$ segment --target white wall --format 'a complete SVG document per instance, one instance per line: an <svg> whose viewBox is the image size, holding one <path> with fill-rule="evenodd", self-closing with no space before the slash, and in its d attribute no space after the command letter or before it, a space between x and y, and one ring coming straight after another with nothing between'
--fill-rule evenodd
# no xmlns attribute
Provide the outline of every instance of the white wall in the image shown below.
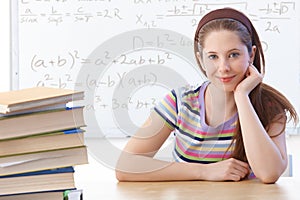
<svg viewBox="0 0 300 200"><path fill-rule="evenodd" d="M1 0L0 5L0 34L0 63L0 76L1 74L0 81L0 91L6 91L10 89L10 0Z"/></svg>

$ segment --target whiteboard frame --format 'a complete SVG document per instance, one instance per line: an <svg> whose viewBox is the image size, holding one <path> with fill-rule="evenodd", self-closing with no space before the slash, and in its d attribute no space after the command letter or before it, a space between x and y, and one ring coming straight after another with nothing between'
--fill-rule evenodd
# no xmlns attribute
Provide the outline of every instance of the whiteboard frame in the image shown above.
<svg viewBox="0 0 300 200"><path fill-rule="evenodd" d="M11 66L10 77L11 75L10 82L10 90L15 90L19 89L19 38L18 19L18 11L19 13L18 6L18 0L12 0L10 1L11 17Z"/></svg>
<svg viewBox="0 0 300 200"><path fill-rule="evenodd" d="M10 89L12 90L16 90L20 88L20 83L19 78L20 80L20 75L19 70L20 72L19 65L19 30L18 26L19 22L19 15L18 17L19 11L18 7L19 1L20 0L11 0L10 3L10 7L11 17L10 21L11 27L10 26L11 34L11 57L10 78ZM298 124L298 126L294 128L289 126L288 128L287 126L287 133L293 135L295 134L300 135L300 124ZM299 79L298 81L300 86L300 65L299 67ZM298 18L298 24L300 24L300 18ZM297 29L300 29L299 25ZM298 59L300 62L300 57Z"/></svg>

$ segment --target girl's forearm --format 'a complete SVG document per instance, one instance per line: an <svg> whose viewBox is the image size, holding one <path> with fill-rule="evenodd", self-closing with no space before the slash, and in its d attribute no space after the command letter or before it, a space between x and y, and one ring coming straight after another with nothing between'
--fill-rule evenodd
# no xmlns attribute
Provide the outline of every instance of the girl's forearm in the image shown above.
<svg viewBox="0 0 300 200"><path fill-rule="evenodd" d="M201 176L201 170L197 170L200 166L199 164L189 163L170 162L154 159L150 157L139 155L135 155L127 153L123 153L123 155L121 156L116 168L116 176L119 181L161 181L194 180L199 180L199 176Z"/></svg>
<svg viewBox="0 0 300 200"><path fill-rule="evenodd" d="M284 158L279 149L270 137L261 123L252 105L248 96L237 96L236 99L236 103L239 115L240 122L244 145L246 154L250 165L255 175L259 178L264 182L275 182L279 177L286 166Z"/></svg>

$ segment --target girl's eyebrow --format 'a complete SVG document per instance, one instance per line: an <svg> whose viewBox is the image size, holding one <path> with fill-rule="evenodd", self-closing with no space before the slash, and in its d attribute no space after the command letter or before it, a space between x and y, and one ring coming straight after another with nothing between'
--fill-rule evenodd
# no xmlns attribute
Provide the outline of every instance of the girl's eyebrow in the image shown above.
<svg viewBox="0 0 300 200"><path fill-rule="evenodd" d="M241 51L241 50L237 48L234 48L227 51L228 52L237 51ZM204 51L205 54L215 54L218 52L214 51L210 51L206 52Z"/></svg>
<svg viewBox="0 0 300 200"><path fill-rule="evenodd" d="M206 51L203 52L206 54L216 54L218 52L212 51L204 52Z"/></svg>
<svg viewBox="0 0 300 200"><path fill-rule="evenodd" d="M234 48L230 50L227 52L234 51L241 51L241 50L237 48Z"/></svg>

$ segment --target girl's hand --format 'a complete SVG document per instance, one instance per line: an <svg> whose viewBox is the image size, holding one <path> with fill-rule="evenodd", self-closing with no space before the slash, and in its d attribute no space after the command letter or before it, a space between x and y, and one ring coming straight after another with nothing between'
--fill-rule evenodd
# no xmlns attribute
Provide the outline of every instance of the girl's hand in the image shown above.
<svg viewBox="0 0 300 200"><path fill-rule="evenodd" d="M258 72L258 71L254 66L253 64L250 64L246 73L246 77L236 86L234 93L235 95L238 94L243 94L248 96L251 91L260 83L262 82L263 78L264 75Z"/></svg>
<svg viewBox="0 0 300 200"><path fill-rule="evenodd" d="M212 181L228 181L226 180L235 181L239 181L246 177L250 172L250 168L248 164L242 161L232 158L226 160L210 164L207 165L207 171L203 172L206 174L205 180Z"/></svg>

